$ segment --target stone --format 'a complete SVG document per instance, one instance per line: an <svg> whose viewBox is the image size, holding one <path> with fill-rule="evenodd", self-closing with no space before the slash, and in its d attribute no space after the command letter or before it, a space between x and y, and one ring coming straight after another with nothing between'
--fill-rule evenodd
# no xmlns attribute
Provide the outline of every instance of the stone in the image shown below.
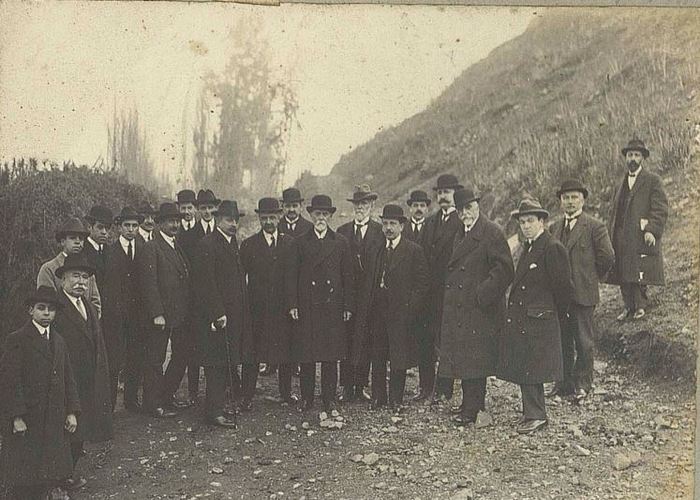
<svg viewBox="0 0 700 500"><path fill-rule="evenodd" d="M387 488L387 484L385 482L381 482L376 484L373 486L375 489L380 489L382 490Z"/></svg>
<svg viewBox="0 0 700 500"><path fill-rule="evenodd" d="M492 417L488 413L484 411L479 411L474 426L476 429L480 429L485 428L492 425L493 421Z"/></svg>
<svg viewBox="0 0 700 500"><path fill-rule="evenodd" d="M402 422L403 420L403 418L396 416L392 416L391 418L391 422L394 424L398 424Z"/></svg>
<svg viewBox="0 0 700 500"><path fill-rule="evenodd" d="M380 456L376 453L372 452L364 456L362 460L364 464L370 466L374 465L380 460Z"/></svg>
<svg viewBox="0 0 700 500"><path fill-rule="evenodd" d="M457 491L457 493L450 498L453 500L473 500L474 498L474 494L472 490L468 488L466 489L461 489Z"/></svg>
<svg viewBox="0 0 700 500"><path fill-rule="evenodd" d="M363 461L363 455L361 454L355 454L350 457L350 460L355 463L359 463Z"/></svg>
<svg viewBox="0 0 700 500"><path fill-rule="evenodd" d="M209 482L210 486L215 487L217 488L222 486L220 482Z"/></svg>
<svg viewBox="0 0 700 500"><path fill-rule="evenodd" d="M339 417L340 415L338 411L336 410L332 410L331 412L331 416L334 417Z"/></svg>
<svg viewBox="0 0 700 500"><path fill-rule="evenodd" d="M223 474L224 470L222 468L218 467L213 467L210 471L211 474Z"/></svg>
<svg viewBox="0 0 700 500"><path fill-rule="evenodd" d="M301 422L303 423L301 425L302 429L307 430L310 428L310 424L307 422Z"/></svg>
<svg viewBox="0 0 700 500"><path fill-rule="evenodd" d="M591 451L577 444L576 443L573 447L575 451L578 456L589 456L591 455Z"/></svg>
<svg viewBox="0 0 700 500"><path fill-rule="evenodd" d="M328 419L328 414L324 411L319 414L319 420L323 421L324 420Z"/></svg>
<svg viewBox="0 0 700 500"><path fill-rule="evenodd" d="M398 428L395 426L394 425L387 427L386 430L387 433L394 433L398 432Z"/></svg>

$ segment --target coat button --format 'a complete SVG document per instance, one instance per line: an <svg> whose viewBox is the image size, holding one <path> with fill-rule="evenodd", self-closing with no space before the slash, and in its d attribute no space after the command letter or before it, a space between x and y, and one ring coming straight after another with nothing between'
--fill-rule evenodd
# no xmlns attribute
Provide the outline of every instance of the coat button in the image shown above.
<svg viewBox="0 0 700 500"><path fill-rule="evenodd" d="M450 284L446 284L445 287L447 289L451 288L450 287Z"/></svg>
<svg viewBox="0 0 700 500"><path fill-rule="evenodd" d="M460 304L459 302L457 305L457 308L461 308L462 306L461 302Z"/></svg>
<svg viewBox="0 0 700 500"><path fill-rule="evenodd" d="M459 285L458 286L459 289L463 289L463 285L461 284Z"/></svg>
<svg viewBox="0 0 700 500"><path fill-rule="evenodd" d="M506 322L509 323L511 323L512 322L511 318L507 318Z"/></svg>
<svg viewBox="0 0 700 500"><path fill-rule="evenodd" d="M463 265L460 269L461 271L465 271L465 267Z"/></svg>
<svg viewBox="0 0 700 500"><path fill-rule="evenodd" d="M521 287L521 290L525 290L526 288L525 284L524 286L523 284Z"/></svg>
<svg viewBox="0 0 700 500"><path fill-rule="evenodd" d="M523 304L523 302L521 301L517 304L520 306L524 305Z"/></svg>
<svg viewBox="0 0 700 500"><path fill-rule="evenodd" d="M314 286L316 286L316 282L315 281L311 281L311 285Z"/></svg>
<svg viewBox="0 0 700 500"><path fill-rule="evenodd" d="M458 322L457 326L460 327L462 326L462 323L460 322Z"/></svg>

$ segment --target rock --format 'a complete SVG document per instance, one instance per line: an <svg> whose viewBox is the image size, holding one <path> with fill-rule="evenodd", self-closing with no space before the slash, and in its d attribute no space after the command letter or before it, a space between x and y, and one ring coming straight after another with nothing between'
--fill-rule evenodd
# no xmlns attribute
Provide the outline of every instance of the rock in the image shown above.
<svg viewBox="0 0 700 500"><path fill-rule="evenodd" d="M327 428L333 425L334 422L326 419L325 420L321 420L320 425L323 428Z"/></svg>
<svg viewBox="0 0 700 500"><path fill-rule="evenodd" d="M270 431L266 431L265 435L267 436L271 436L272 434L272 432Z"/></svg>
<svg viewBox="0 0 700 500"><path fill-rule="evenodd" d="M311 430L307 430L307 433L306 433L308 437L313 436L316 432L317 431Z"/></svg>
<svg viewBox="0 0 700 500"><path fill-rule="evenodd" d="M209 472L212 474L223 474L224 470L222 468L218 467L213 467Z"/></svg>
<svg viewBox="0 0 700 500"><path fill-rule="evenodd" d="M355 454L350 457L350 460L355 463L359 463L363 461L363 455L361 454Z"/></svg>
<svg viewBox="0 0 700 500"><path fill-rule="evenodd" d="M331 412L331 416L334 417L339 417L340 415L338 411L336 410L332 410Z"/></svg>
<svg viewBox="0 0 700 500"><path fill-rule="evenodd" d="M234 462L234 459L232 457L228 457L228 456L224 458L222 462L224 463L222 464L229 464Z"/></svg>
<svg viewBox="0 0 700 500"><path fill-rule="evenodd" d="M307 422L301 422L303 423L301 425L302 429L307 430L310 428L310 424Z"/></svg>
<svg viewBox="0 0 700 500"><path fill-rule="evenodd" d="M474 427L478 429L484 428L492 425L493 421L492 417L488 413L484 411L479 411L476 419Z"/></svg>
<svg viewBox="0 0 700 500"><path fill-rule="evenodd" d="M217 488L222 486L220 482L209 482L210 486L214 487L218 487Z"/></svg>
<svg viewBox="0 0 700 500"><path fill-rule="evenodd" d="M591 451L575 443L574 447L573 447L577 455L582 456L589 456L591 455Z"/></svg>
<svg viewBox="0 0 700 500"><path fill-rule="evenodd" d="M644 442L653 442L655 437L649 434L646 434L642 436L641 440Z"/></svg>
<svg viewBox="0 0 700 500"><path fill-rule="evenodd" d="M468 489L460 489L456 494L451 497L452 500L473 500L474 498L474 494L472 490L467 488Z"/></svg>
<svg viewBox="0 0 700 500"><path fill-rule="evenodd" d="M379 465L378 468L379 471L383 473L387 472L389 470L389 466L387 465Z"/></svg>
<svg viewBox="0 0 700 500"><path fill-rule="evenodd" d="M486 449L489 454L493 454L496 450L497 449L493 446L490 446Z"/></svg>
<svg viewBox="0 0 700 500"><path fill-rule="evenodd" d="M286 423L284 427L286 430L290 430L291 428L291 424L287 423L287 425Z"/></svg>
<svg viewBox="0 0 700 500"><path fill-rule="evenodd" d="M335 419L338 422L342 422L344 421L344 417L340 416L336 416Z"/></svg>
<svg viewBox="0 0 700 500"><path fill-rule="evenodd" d="M371 466L375 464L379 461L380 457L377 453L372 452L368 454L363 457L362 462L366 465Z"/></svg>
<svg viewBox="0 0 700 500"><path fill-rule="evenodd" d="M289 430L292 432L296 432L298 430L296 426L292 425Z"/></svg>
<svg viewBox="0 0 700 500"><path fill-rule="evenodd" d="M403 420L403 418L396 416L392 416L391 418L391 422L394 424L398 424L402 422Z"/></svg>
<svg viewBox="0 0 700 500"><path fill-rule="evenodd" d="M376 489L380 489L381 490L386 489L387 485L385 482L381 482L374 485L372 486Z"/></svg>
<svg viewBox="0 0 700 500"><path fill-rule="evenodd" d="M324 411L319 414L319 420L323 421L327 419L328 419L328 414Z"/></svg>
<svg viewBox="0 0 700 500"><path fill-rule="evenodd" d="M672 423L669 417L659 415L654 420L657 429L669 429L672 427Z"/></svg>
<svg viewBox="0 0 700 500"><path fill-rule="evenodd" d="M641 456L638 452L634 451L630 451L628 454L620 453L616 454L613 458L613 468L620 471L625 470L634 465L637 465L641 460Z"/></svg>

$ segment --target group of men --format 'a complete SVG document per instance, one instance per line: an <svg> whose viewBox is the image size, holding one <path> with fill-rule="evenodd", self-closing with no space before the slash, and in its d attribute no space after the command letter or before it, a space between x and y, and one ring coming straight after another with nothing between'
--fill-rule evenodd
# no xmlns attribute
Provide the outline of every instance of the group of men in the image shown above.
<svg viewBox="0 0 700 500"><path fill-rule="evenodd" d="M23 455L47 481L65 478L81 457L83 442L110 439L119 380L124 381L124 408L164 419L198 403L200 367L204 367L206 386L205 415L210 424L234 429L238 412L251 410L261 363L278 371L279 403L297 404L302 412L314 407L316 367L319 362L323 410L332 411L337 402L367 401L371 409L386 407L399 413L404 401L407 369L418 366L419 384L411 400L434 404L451 399L455 379L461 379L462 404L451 409L458 426L474 422L485 407L487 377L495 375L521 386L523 412L517 427L520 433L532 433L547 424L544 383L555 381L551 394L582 400L591 389L593 374L593 311L599 299L598 283L604 279L620 285L625 306L618 320L644 318L647 284L663 284L661 241L668 209L660 178L641 167L649 152L637 138L622 149L628 171L613 200L610 228L582 210L589 191L577 180L565 180L556 193L565 216L547 228L549 213L533 198L525 198L512 213L521 231L521 243L513 253L503 231L480 210L480 196L449 173L438 177L434 190L439 208L429 216L432 197L417 189L407 199L408 215L399 204L386 204L377 222L372 217L377 196L367 184L357 186L349 199L354 218L334 231L331 225L336 208L328 195L314 195L302 216L303 197L297 188L285 189L281 198L260 198L256 210L260 231L239 243L236 230L243 214L235 200L219 200L210 189L179 191L176 202L122 208L116 218L106 206L94 206L84 220L70 219L55 233L62 252L42 266L37 277L37 292L27 300L31 321L9 336L3 356L0 394L11 402L3 414L12 424L3 437L3 461L25 448L48 446L42 439L69 431L70 440L53 446L50 463L31 453ZM41 423L31 405L42 398L35 390L50 394L43 403L61 414ZM188 399L174 398L187 372ZM292 375L299 369L300 400L292 392ZM64 487L79 488L85 479L69 477ZM20 486L27 478L18 473L14 478ZM46 425L43 435L31 429ZM110 242L112 227L119 236ZM337 399L339 367L341 392Z"/></svg>

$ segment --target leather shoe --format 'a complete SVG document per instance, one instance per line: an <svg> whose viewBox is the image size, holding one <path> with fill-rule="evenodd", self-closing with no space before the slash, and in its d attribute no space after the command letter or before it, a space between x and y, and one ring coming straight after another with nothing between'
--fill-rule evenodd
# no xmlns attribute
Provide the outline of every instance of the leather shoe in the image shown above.
<svg viewBox="0 0 700 500"><path fill-rule="evenodd" d="M371 396L367 391L366 387L358 386L357 386L355 390L355 399L361 402L370 402L371 400Z"/></svg>
<svg viewBox="0 0 700 500"><path fill-rule="evenodd" d="M209 423L215 426L233 429L237 429L237 424L234 419L229 418L225 415L221 415L216 417L210 418Z"/></svg>
<svg viewBox="0 0 700 500"><path fill-rule="evenodd" d="M351 402L355 400L355 392L353 387L351 386L344 386L342 392L342 394L338 397L338 401L342 403L347 403Z"/></svg>
<svg viewBox="0 0 700 500"><path fill-rule="evenodd" d="M451 418L452 422L459 426L465 426L468 424L473 423L477 420L476 419L460 413L460 414L455 415Z"/></svg>
<svg viewBox="0 0 700 500"><path fill-rule="evenodd" d="M617 321L625 321L630 315L630 310L626 308L616 317Z"/></svg>
<svg viewBox="0 0 700 500"><path fill-rule="evenodd" d="M645 310L642 308L638 308L634 313L632 317L633 320L637 320L643 318L645 315Z"/></svg>
<svg viewBox="0 0 700 500"><path fill-rule="evenodd" d="M153 412L153 416L156 418L172 418L178 415L178 413L168 408L161 407L157 407Z"/></svg>
<svg viewBox="0 0 700 500"><path fill-rule="evenodd" d="M518 426L517 431L520 434L529 434L534 432L546 426L547 424L547 420L535 419L526 419Z"/></svg>
<svg viewBox="0 0 700 500"><path fill-rule="evenodd" d="M450 413L453 415L457 415L461 414L463 409L463 405L458 405L460 406L452 406L450 409Z"/></svg>
<svg viewBox="0 0 700 500"><path fill-rule="evenodd" d="M69 491L74 491L84 487L87 483L87 480L83 477L76 478L78 479L73 478L69 478L65 480L64 485L65 489Z"/></svg>

